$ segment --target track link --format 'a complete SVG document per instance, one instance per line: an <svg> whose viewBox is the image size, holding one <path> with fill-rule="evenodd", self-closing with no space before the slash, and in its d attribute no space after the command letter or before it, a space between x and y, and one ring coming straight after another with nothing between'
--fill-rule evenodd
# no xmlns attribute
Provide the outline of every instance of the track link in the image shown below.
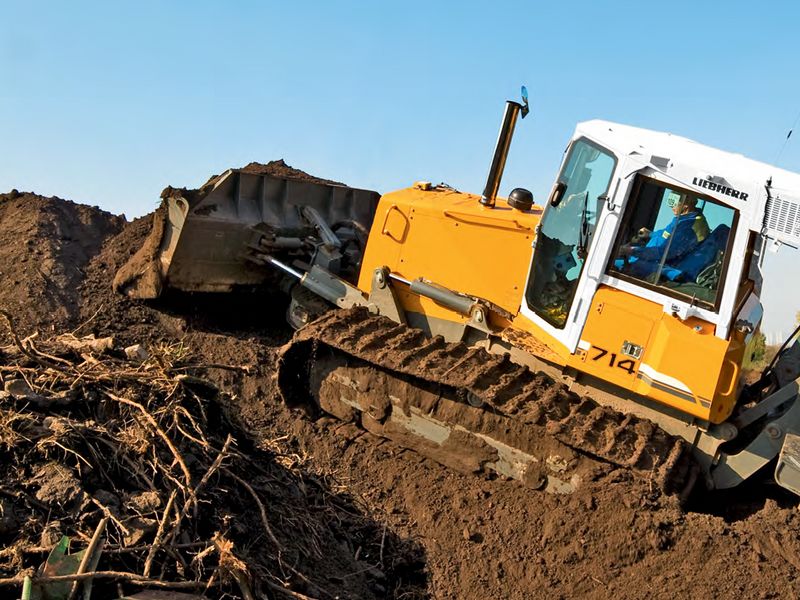
<svg viewBox="0 0 800 600"><path fill-rule="evenodd" d="M386 420L391 411L403 411L406 429L419 430L421 426L408 420L420 415L435 426L441 425L492 443L495 448L509 446L542 463L553 458L551 440L574 451L574 458L624 467L655 482L665 493L686 494L693 481L694 464L686 441L670 435L649 421L605 407L586 397L577 396L547 376L510 361L507 355L498 355L460 343L447 343L440 336L429 338L425 333L357 308L332 311L297 332L291 342L282 349L278 377L283 399L291 404L312 402L341 418L354 418L360 409L362 424L369 430L397 440L447 464L457 463L469 470L494 470L519 478L537 488L544 480L541 472L531 468L514 471L497 467L496 454L478 452L471 462L467 454L475 451L474 444L465 442L464 434L451 442L462 445L461 454L454 460L455 447L446 453L431 440L415 441ZM323 392L323 379L337 371L343 392ZM340 395L353 397L344 409L337 402ZM392 402L375 398L382 393L392 398ZM581 474L574 477L591 476L584 467ZM396 388L403 381L406 388Z"/></svg>

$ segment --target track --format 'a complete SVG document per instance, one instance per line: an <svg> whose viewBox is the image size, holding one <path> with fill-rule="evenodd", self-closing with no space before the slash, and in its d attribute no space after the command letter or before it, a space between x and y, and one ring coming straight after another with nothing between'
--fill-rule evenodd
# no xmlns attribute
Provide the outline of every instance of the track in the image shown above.
<svg viewBox="0 0 800 600"><path fill-rule="evenodd" d="M278 374L279 387L287 404L311 403L340 418L359 422L369 431L394 440L461 471L492 471L521 480L529 486L555 492L571 492L585 480L595 478L610 466L623 467L652 480L663 492L685 495L693 483L693 464L688 445L650 422L631 415L625 415L570 392L543 374L535 374L505 357L459 343L447 343L440 337L428 338L423 332L368 313L365 309L334 310L297 332L291 342L282 350Z"/></svg>

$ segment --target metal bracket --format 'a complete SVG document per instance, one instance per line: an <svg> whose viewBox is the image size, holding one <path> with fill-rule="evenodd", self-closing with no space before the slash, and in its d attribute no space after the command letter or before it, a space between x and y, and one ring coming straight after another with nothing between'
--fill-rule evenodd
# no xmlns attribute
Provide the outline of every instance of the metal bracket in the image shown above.
<svg viewBox="0 0 800 600"><path fill-rule="evenodd" d="M779 458L775 471L775 479L778 484L800 496L800 435L792 431L787 431L784 439Z"/></svg>
<svg viewBox="0 0 800 600"><path fill-rule="evenodd" d="M367 301L360 290L352 285L318 266L314 265L300 280L301 285L309 289L313 292L332 303L342 308L350 308L356 306L368 306Z"/></svg>
<svg viewBox="0 0 800 600"><path fill-rule="evenodd" d="M371 290L368 299L368 307L371 312L385 316L401 324L406 324L405 312L397 297L390 280L389 271L387 267L379 267L374 270L371 285Z"/></svg>
<svg viewBox="0 0 800 600"><path fill-rule="evenodd" d="M486 309L480 303L476 303L472 308L470 314L470 318L466 325L488 334L491 334L495 332L488 324L488 317Z"/></svg>
<svg viewBox="0 0 800 600"><path fill-rule="evenodd" d="M775 410L783 404L793 399L798 393L798 386L796 382L792 382L776 391L753 407L739 415L736 419L732 420L732 424L741 430L766 415L771 411Z"/></svg>
<svg viewBox="0 0 800 600"><path fill-rule="evenodd" d="M784 414L766 424L754 440L738 453L734 455L722 454L711 475L715 489L725 489L734 487L742 482L777 456L783 445L787 431L792 430L796 431L800 430L800 402L796 402L798 391L798 383L794 381L778 391L772 396L778 396L782 402L769 405L776 406L795 396L793 404ZM771 401L771 397L762 402Z"/></svg>

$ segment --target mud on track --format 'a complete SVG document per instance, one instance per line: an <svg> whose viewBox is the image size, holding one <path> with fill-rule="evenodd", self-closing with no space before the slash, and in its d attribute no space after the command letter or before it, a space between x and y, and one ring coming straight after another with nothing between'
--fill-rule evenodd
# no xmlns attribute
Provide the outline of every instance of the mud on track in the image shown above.
<svg viewBox="0 0 800 600"><path fill-rule="evenodd" d="M291 506L319 532L321 555L308 551L308 539L298 535L290 520L276 519L276 534L312 584L295 579L289 582L298 591L315 597L386 598L673 598L677 597L784 598L800 596L800 522L796 501L779 490L750 489L699 500L684 511L675 500L622 471L585 486L569 497L535 493L518 483L485 476L463 475L349 425L324 417L313 419L279 404L273 376L278 348L289 339L281 301L271 297L207 298L176 296L148 306L113 294L110 285L114 272L139 246L149 230L148 217L130 223L94 208L28 194L0 196L0 267L6 284L0 290L0 303L16 317L17 327L25 336L37 330L41 341L65 329L79 328L76 335L114 335L121 345L181 344L199 361L254 366L250 372L211 370L204 374L223 390L219 403L231 431L281 475L285 485L275 486L271 498L277 507ZM238 540L258 540L262 529L245 513L235 518ZM36 494L30 479L5 472L0 487ZM33 518L43 529L47 518L23 501L14 501L14 519ZM19 525L0 532L4 549L29 541ZM54 453L50 458L70 469L80 486L89 489L93 483L76 472L74 459ZM75 535L69 520L64 520L67 535ZM35 265L49 260L43 276ZM32 457L26 468L33 469L41 459ZM265 567L282 576L274 562Z"/></svg>
<svg viewBox="0 0 800 600"><path fill-rule="evenodd" d="M660 491L679 494L691 486L692 460L685 440L670 436L648 421L616 412L570 392L553 380L510 361L506 355L493 355L480 348L471 348L461 343L447 343L440 337L428 338L421 330L411 329L360 308L332 311L300 330L281 353L277 374L282 398L290 404L306 401L345 421L360 422L366 430L418 451L450 467L466 472L493 472L521 480L532 489L568 489L587 479L598 479L614 466L626 468L645 478ZM451 426L445 442L433 444L403 424L413 409L418 417ZM521 468L517 458L503 457L500 449L511 447L534 459ZM462 399L470 397L480 400L481 408L472 407ZM358 420L353 405L361 406Z"/></svg>

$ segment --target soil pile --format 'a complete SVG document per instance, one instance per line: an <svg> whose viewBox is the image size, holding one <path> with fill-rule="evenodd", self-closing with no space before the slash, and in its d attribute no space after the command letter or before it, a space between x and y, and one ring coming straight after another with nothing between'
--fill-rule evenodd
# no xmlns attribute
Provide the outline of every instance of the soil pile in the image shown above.
<svg viewBox="0 0 800 600"><path fill-rule="evenodd" d="M109 355L88 354L100 363L134 371L146 364L177 389L172 397L142 381L87 382L80 398L45 415L38 406L23 405L12 393L0 405L7 415L24 414L10 429L34 422L45 437L3 446L5 470L0 490L15 523L35 522L26 534L0 523L0 538L7 549L41 546L48 516L36 502L62 505L35 497L46 480L62 476L71 499L53 513L62 534L90 536L105 512L90 500L96 498L125 526L135 516L125 508L131 497L151 490L138 475L117 476L126 459L137 461L135 441L150 430L147 442L160 467L145 471L159 493L159 504L140 516L151 524L140 545L153 545L152 521L159 522L177 480L185 486L181 467L134 406L121 407L105 394L131 398L148 410L181 451L195 485L210 470L231 434L237 442L198 494L198 521L185 524L186 543L204 543L210 550L195 563L195 550L181 548L185 580L195 579L194 567L231 576L223 589L240 596L234 570L223 570L213 535L219 531L270 598L284 595L266 582L317 598L659 598L692 597L783 598L800 595L800 520L795 499L782 492L756 488L711 497L687 509L623 470L589 483L570 497L534 493L516 482L459 474L350 425L288 409L278 401L273 375L277 350L292 334L282 322L282 300L269 297L171 297L154 304L138 303L111 292L113 273L139 246L149 231L148 217L129 223L86 256L78 286L67 287L64 319L80 329L74 335L115 336L115 350ZM51 333L54 311L36 302L19 321L34 324L41 333L34 346L77 367L88 358L60 347ZM66 392L66 379L48 389L39 364L30 366L31 357L9 354L3 356L4 381L10 369L36 368L33 392L43 396ZM70 449L92 462L92 452L84 443L102 445L98 427L111 431L118 457L104 464L112 486L96 465L91 470ZM48 246L50 229L32 226L0 233L16 245ZM3 263L6 276L27 281L31 298L43 297L43 280L25 271L28 263ZM116 536L111 543L139 574L148 554L124 552L125 536L111 518L106 526ZM117 348L141 342L157 360L134 368ZM41 561L46 553L8 552L6 574ZM71 430L59 437L43 423L48 416L82 424L85 440ZM270 539L253 495L223 468L247 481L259 495L278 545ZM177 578L179 561L165 551L156 556L166 575ZM175 367L207 384L174 383ZM120 432L126 427L140 432L128 441ZM209 441L206 450L183 434ZM69 212L78 205L53 200ZM16 219L3 218L0 228L12 226ZM213 588L208 597L218 597L222 588ZM189 498L178 491L182 508Z"/></svg>
<svg viewBox="0 0 800 600"><path fill-rule="evenodd" d="M112 292L111 283L115 274L144 244L152 228L155 212L126 224L116 236L109 237L98 253L86 266L83 280L75 291L80 309L81 332L102 335L116 334L123 343L137 343L147 340L164 339L167 331L179 335L181 323L144 304L131 302L119 294Z"/></svg>
<svg viewBox="0 0 800 600"><path fill-rule="evenodd" d="M271 175L277 177L300 181L306 181L314 183L337 185L345 185L344 183L316 177L305 172L287 165L283 159L279 159L264 163L252 162L245 166L238 169L243 172L260 175Z"/></svg>
<svg viewBox="0 0 800 600"><path fill-rule="evenodd" d="M75 290L83 279L83 271L90 259L97 254L106 238L119 232L125 219L93 207L55 198L48 198L32 193L21 193L13 189L10 193L0 194L0 276L4 282L0 290L0 305L12 312L20 331L28 333L41 324L50 329L71 323L80 311Z"/></svg>

